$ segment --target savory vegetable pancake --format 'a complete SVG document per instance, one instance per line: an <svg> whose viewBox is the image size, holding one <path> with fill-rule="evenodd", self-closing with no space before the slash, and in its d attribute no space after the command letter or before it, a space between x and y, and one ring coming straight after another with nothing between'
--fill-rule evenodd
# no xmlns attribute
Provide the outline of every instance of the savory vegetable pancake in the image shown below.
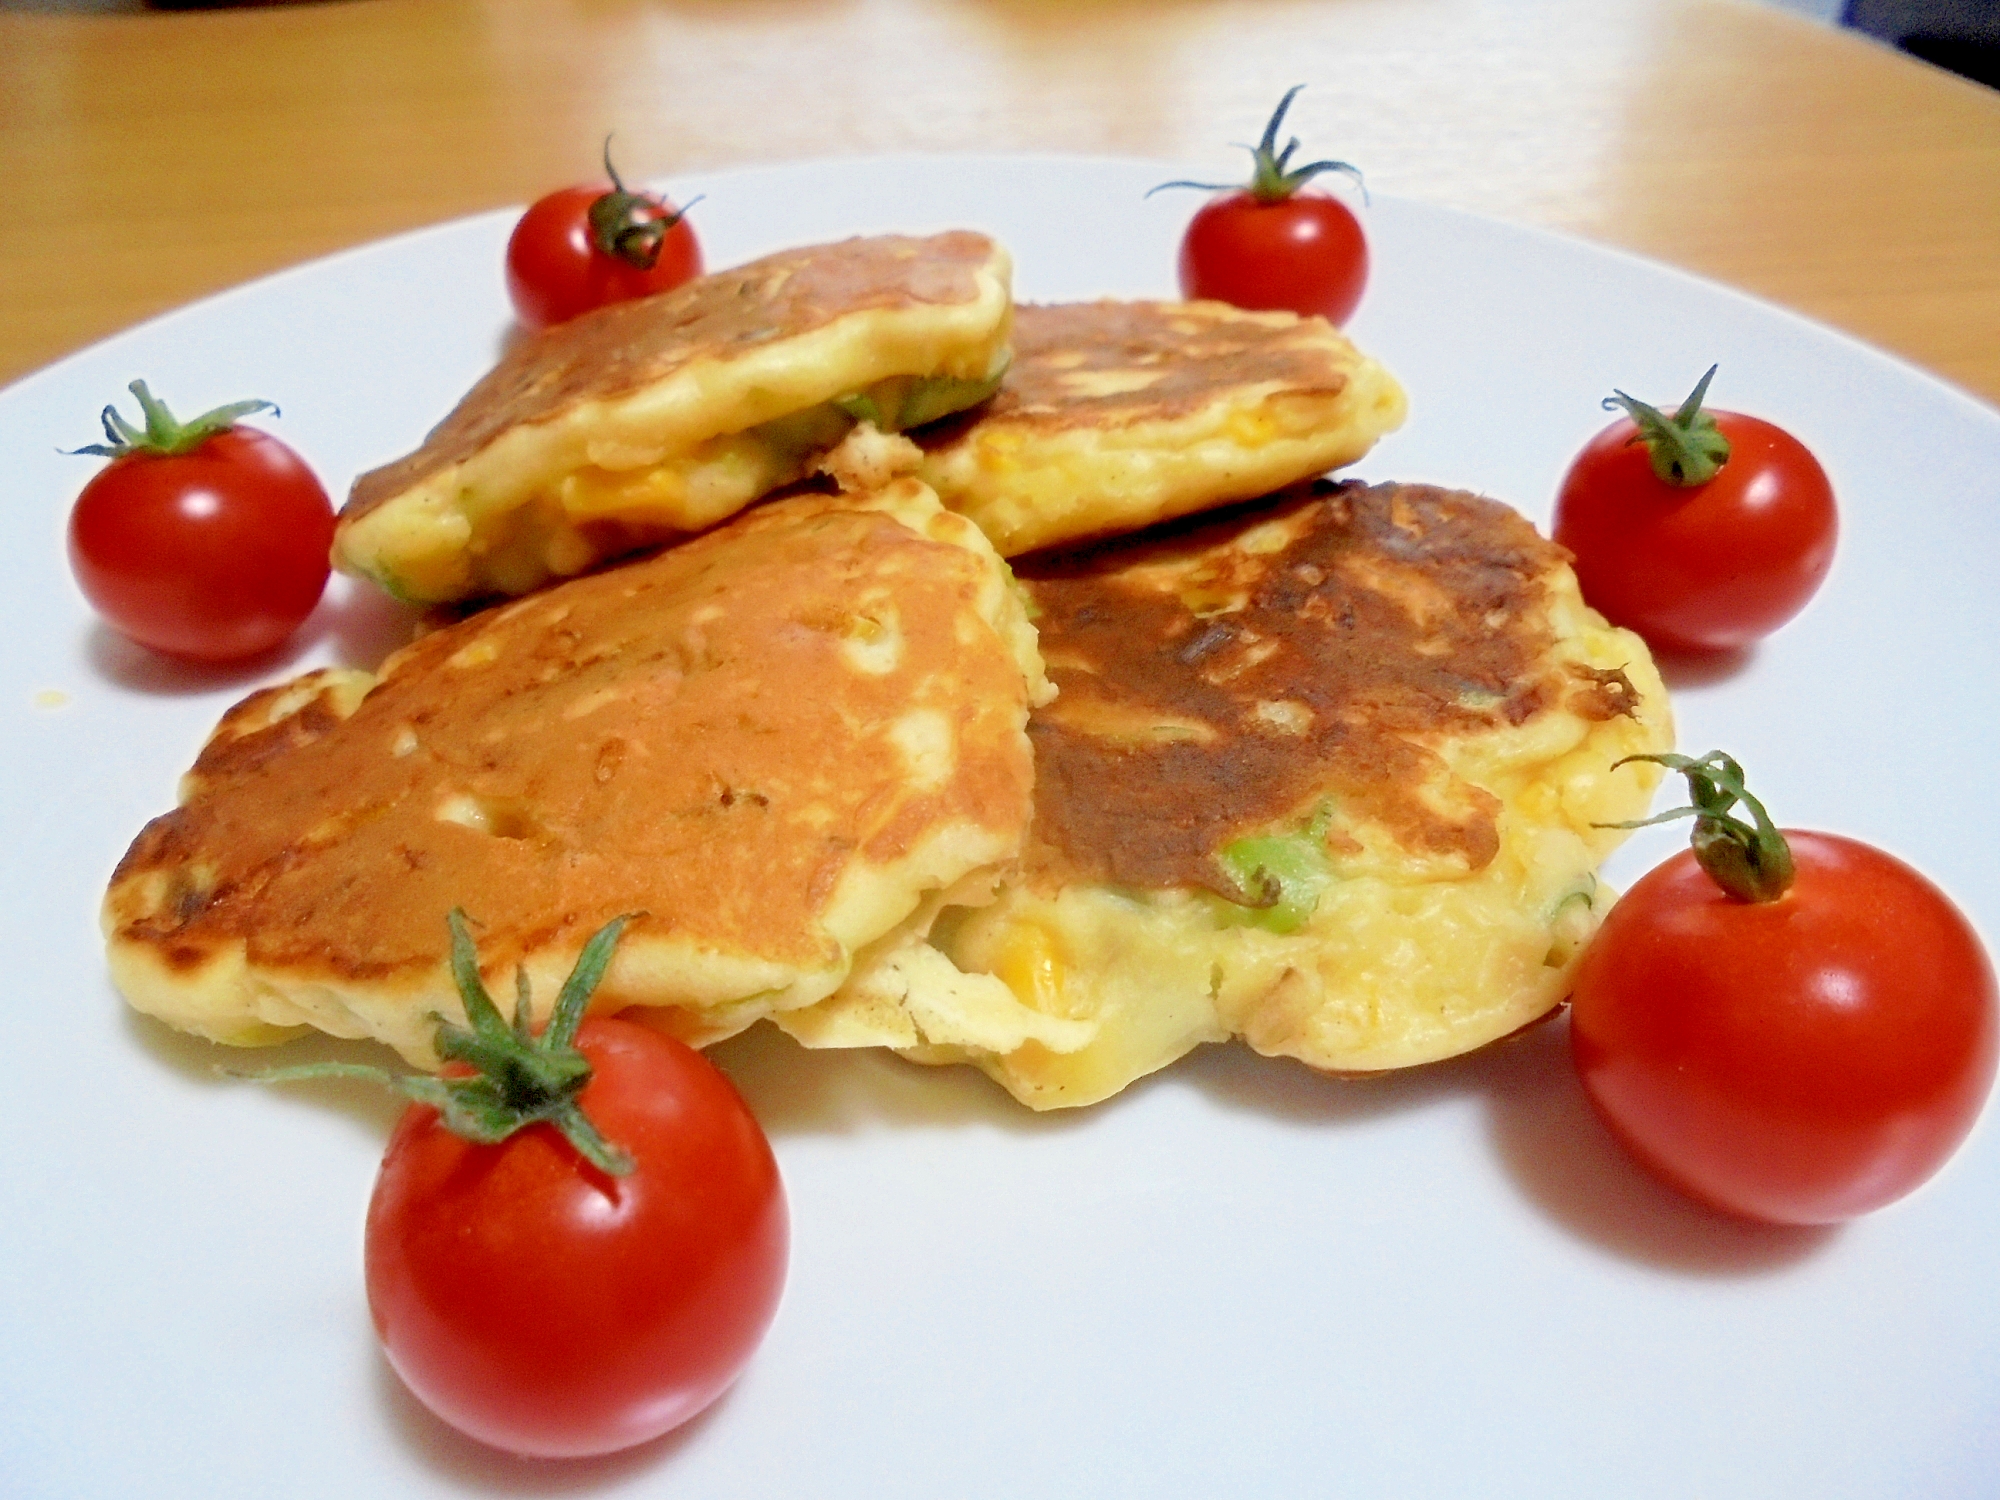
<svg viewBox="0 0 2000 1500"><path fill-rule="evenodd" d="M521 340L410 456L359 477L340 518L334 558L342 570L374 578L399 597L421 602L520 594L606 558L714 525L765 493L800 477L862 419L891 431L942 417L989 396L1007 365L1011 304L1006 251L982 235L955 231L926 238L883 236L791 250L686 283L671 292L600 309Z"/></svg>
<svg viewBox="0 0 2000 1500"><path fill-rule="evenodd" d="M1593 872L1624 834L1595 825L1643 816L1658 770L1612 763L1671 744L1667 697L1643 643L1584 606L1564 555L1508 507L1467 494L1416 486L1326 485L1024 569L1056 698L1033 714L1036 815L1023 875L990 904L944 911L926 939L907 934L828 1003L777 1018L787 1030L822 1044L886 1043L921 1061L973 1061L1036 1109L1095 1102L1205 1042L1241 1035L1254 1049L1340 1072L1391 1069L1459 1054L1514 1031L1555 1007L1608 899ZM936 971L955 967L966 1001L942 1021L904 999L911 987L940 994Z"/></svg>
<svg viewBox="0 0 2000 1500"><path fill-rule="evenodd" d="M1005 556L1129 532L1174 516L1267 494L1357 460L1404 420L1407 400L1394 378L1323 319L1237 309L1217 302L1101 302L1016 308L1013 363L992 403L918 435L928 454L921 473L950 507L975 519Z"/></svg>
<svg viewBox="0 0 2000 1500"><path fill-rule="evenodd" d="M432 1065L432 1014L463 1018L446 966L448 910L465 908L491 976L525 966L544 1017L588 934L619 913L635 913L594 1006L675 1006L671 1027L701 1042L833 992L859 950L930 914L937 894L977 885L1017 858L1031 807L1030 701L1049 691L1017 590L986 540L912 478L867 497L800 496L773 502L688 543L485 612L418 640L370 674L330 669L254 695L228 713L182 784L182 806L147 825L116 871L104 907L112 976L134 1007L221 1042L264 1043L300 1026L383 1040L420 1065Z"/></svg>

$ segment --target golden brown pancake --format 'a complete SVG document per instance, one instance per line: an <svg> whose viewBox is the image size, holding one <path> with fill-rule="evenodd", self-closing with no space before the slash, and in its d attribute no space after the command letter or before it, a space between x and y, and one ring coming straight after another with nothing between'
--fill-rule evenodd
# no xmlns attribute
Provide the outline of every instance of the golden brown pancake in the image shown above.
<svg viewBox="0 0 2000 1500"><path fill-rule="evenodd" d="M1172 517L1266 494L1357 460L1405 417L1405 396L1393 377L1322 319L1236 309L1222 303L1097 302L1017 307L1012 366L991 403L919 434L928 455L921 472L950 507L973 518L1006 556L1129 532Z"/></svg>
<svg viewBox="0 0 2000 1500"><path fill-rule="evenodd" d="M781 1018L787 1029L829 1043L883 1042L924 1061L973 1061L1037 1109L1095 1102L1206 1041L1230 1038L1331 1071L1379 1071L1453 1056L1521 1028L1561 1001L1572 963L1607 902L1593 872L1624 834L1598 825L1642 816L1658 772L1613 762L1671 744L1666 695L1643 644L1583 606L1565 555L1512 510L1477 496L1419 486L1326 485L1075 554L1034 559L1021 569L1057 698L1033 714L1036 815L1023 875L989 905L943 912L926 939L911 938L879 984L867 973L828 1003ZM975 1022L933 1027L899 997L905 977L949 964L986 1005Z"/></svg>
<svg viewBox="0 0 2000 1500"><path fill-rule="evenodd" d="M862 418L889 430L937 418L988 396L1007 362L1010 266L1004 250L983 235L960 231L923 238L879 236L785 251L651 297L612 305L522 339L409 456L360 476L340 517L334 555L340 568L376 579L400 597L428 602L524 592L605 558L714 525L762 494L801 477Z"/></svg>
<svg viewBox="0 0 2000 1500"><path fill-rule="evenodd" d="M134 1007L218 1041L267 1042L305 1024L341 1036L373 1036L430 1065L433 1015L463 1016L445 967L447 911L464 908L492 976L525 966L544 1016L586 936L615 915L635 913L595 1005L671 1007L668 1026L702 1042L835 991L859 951L895 932L941 893L985 881L1017 855L1030 807L1029 697L1047 692L1017 592L988 543L908 478L869 498L803 496L773 502L689 543L474 616L399 651L379 673L322 672L248 698L225 717L184 784L182 806L147 825L117 869L104 905L113 976Z"/></svg>

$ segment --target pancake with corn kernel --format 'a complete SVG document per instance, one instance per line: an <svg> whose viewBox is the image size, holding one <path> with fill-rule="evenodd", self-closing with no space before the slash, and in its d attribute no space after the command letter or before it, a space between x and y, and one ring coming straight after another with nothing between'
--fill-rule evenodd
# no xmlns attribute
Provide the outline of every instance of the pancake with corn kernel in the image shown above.
<svg viewBox="0 0 2000 1500"><path fill-rule="evenodd" d="M972 900L1018 855L1031 806L1030 700L1048 693L1018 594L989 543L908 478L870 497L780 499L679 547L497 607L420 639L370 674L327 670L252 696L227 714L182 786L182 806L147 826L116 871L104 908L113 978L135 1008L218 1041L260 1044L301 1026L387 1042L419 1065L433 1064L431 1015L463 1016L446 968L448 910L463 907L496 983L523 965L544 1017L587 935L615 915L635 912L594 1005L666 1007L666 1026L700 1043L834 992L859 952L934 911L941 893Z"/></svg>
<svg viewBox="0 0 2000 1500"><path fill-rule="evenodd" d="M1358 460L1404 419L1406 397L1392 376L1323 319L1237 309L1218 302L1101 302L1016 308L1013 363L992 403L919 435L927 454L921 473L950 507L974 519L1006 556L1128 532L1183 514L1264 495Z"/></svg>
<svg viewBox="0 0 2000 1500"><path fill-rule="evenodd" d="M1007 253L983 235L956 231L925 238L882 236L792 250L705 277L658 296L612 305L524 338L410 456L359 477L342 512L335 542L336 564L419 603L522 593L612 556L715 525L753 500L802 476L862 419L890 431L943 417L990 395L1006 365L1011 304Z"/></svg>
<svg viewBox="0 0 2000 1500"><path fill-rule="evenodd" d="M1034 713L1036 815L1023 875L988 906L946 909L926 935L894 938L837 998L778 1018L787 1030L823 1044L882 1042L924 1062L972 1061L1037 1109L1092 1103L1203 1043L1239 1036L1256 1050L1340 1072L1394 1069L1459 1054L1517 1030L1555 1007L1608 898L1593 873L1624 834L1594 825L1643 817L1658 769L1613 762L1670 746L1669 704L1643 643L1584 606L1564 554L1509 508L1471 495L1419 486L1322 486L1023 569L1056 699Z"/></svg>

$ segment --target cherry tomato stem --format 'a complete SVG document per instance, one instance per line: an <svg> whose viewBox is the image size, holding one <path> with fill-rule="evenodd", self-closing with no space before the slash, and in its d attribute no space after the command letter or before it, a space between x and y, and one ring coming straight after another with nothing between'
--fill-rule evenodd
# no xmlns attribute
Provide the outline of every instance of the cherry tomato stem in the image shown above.
<svg viewBox="0 0 2000 1500"><path fill-rule="evenodd" d="M1690 395L1671 416L1619 389L1602 403L1606 410L1623 409L1634 424L1636 440L1646 446L1654 475L1664 483L1682 486L1701 485L1714 478L1729 456L1730 446L1712 414L1702 409L1706 392L1719 367L1711 364Z"/></svg>
<svg viewBox="0 0 2000 1500"><path fill-rule="evenodd" d="M1675 754L1638 754L1616 761L1612 769L1634 762L1652 762L1682 773L1688 781L1692 806L1676 808L1647 819L1610 825L1633 830L1689 816L1695 820L1691 846L1699 865L1724 892L1742 901L1768 901L1782 896L1793 883L1795 871L1788 843L1759 800L1746 790L1740 765L1718 750L1698 759ZM1740 805L1751 817L1747 823L1733 811Z"/></svg>

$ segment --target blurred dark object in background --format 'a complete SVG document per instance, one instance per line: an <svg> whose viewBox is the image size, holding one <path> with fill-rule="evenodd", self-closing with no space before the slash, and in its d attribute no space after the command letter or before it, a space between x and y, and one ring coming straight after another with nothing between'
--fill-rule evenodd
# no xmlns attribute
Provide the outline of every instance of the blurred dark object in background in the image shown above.
<svg viewBox="0 0 2000 1500"><path fill-rule="evenodd" d="M1907 53L1991 87L2000 88L2000 0L1846 0L1842 20L1845 25L1893 44Z"/></svg>

